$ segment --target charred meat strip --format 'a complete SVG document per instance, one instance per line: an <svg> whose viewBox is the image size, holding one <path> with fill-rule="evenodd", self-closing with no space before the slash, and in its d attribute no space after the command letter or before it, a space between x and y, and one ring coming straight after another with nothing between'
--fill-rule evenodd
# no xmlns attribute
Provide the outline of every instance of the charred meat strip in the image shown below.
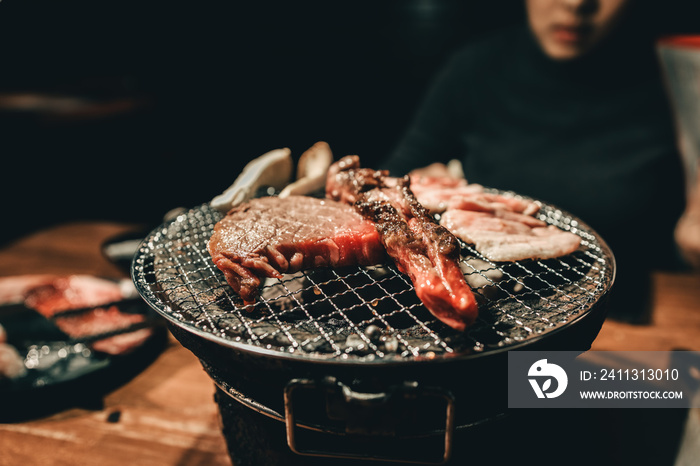
<svg viewBox="0 0 700 466"><path fill-rule="evenodd" d="M327 197L352 205L366 218L374 223L389 256L393 259L400 271L407 274L413 283L417 295L429 311L445 324L462 331L474 322L478 313L476 300L459 267L460 247L456 238L446 229L438 224L429 213L417 200L410 188L409 178L391 178L387 172L360 168L358 156L347 156L332 165L329 171L326 189Z"/></svg>
<svg viewBox="0 0 700 466"><path fill-rule="evenodd" d="M266 277L281 278L283 273L291 273L308 268L329 266L370 265L381 263L386 256L375 227L349 206L330 200L299 196L290 196L285 198L269 197L254 199L233 209L215 225L214 232L208 244L208 250L215 264L224 274L228 283L246 303L253 303L257 296L262 279Z"/></svg>

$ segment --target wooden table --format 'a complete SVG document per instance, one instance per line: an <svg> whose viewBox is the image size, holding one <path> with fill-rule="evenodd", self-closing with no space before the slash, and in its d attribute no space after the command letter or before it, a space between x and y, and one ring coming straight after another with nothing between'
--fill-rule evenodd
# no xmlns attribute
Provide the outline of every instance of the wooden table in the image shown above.
<svg viewBox="0 0 700 466"><path fill-rule="evenodd" d="M130 464L145 466L231 465L221 432L218 411L213 399L214 387L195 356L170 337L167 347L154 363L129 382L106 396L102 410L73 409L42 419L22 423L0 424L0 465L79 465L122 466ZM102 256L100 247L103 241L115 235L137 229L135 225L104 223L71 223L39 232L18 241L0 251L0 276L41 273L58 274L91 274L104 277L122 278L125 274ZM114 413L119 413L118 422L108 422L115 419Z"/></svg>
<svg viewBox="0 0 700 466"><path fill-rule="evenodd" d="M221 433L217 410L213 400L214 387L195 357L171 337L166 349L154 363L132 380L106 396L102 409L72 409L41 419L22 423L0 424L0 465L98 465L103 466L137 464L141 466L170 465L231 465ZM593 350L669 350L683 348L700 352L700 274L656 273L653 280L654 294L653 323L643 326L607 321L593 344ZM0 250L0 276L43 273L60 274L83 273L106 277L122 277L123 273L101 255L100 246L106 238L138 228L137 226L111 223L71 223L35 233ZM118 422L113 422L118 411Z"/></svg>

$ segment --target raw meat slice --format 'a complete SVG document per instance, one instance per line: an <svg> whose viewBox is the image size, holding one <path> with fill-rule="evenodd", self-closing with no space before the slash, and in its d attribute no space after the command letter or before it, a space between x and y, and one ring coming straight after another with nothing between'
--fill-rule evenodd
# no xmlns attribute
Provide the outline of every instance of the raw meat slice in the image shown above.
<svg viewBox="0 0 700 466"><path fill-rule="evenodd" d="M73 275L64 277L54 278L36 286L27 292L25 304L30 307L35 309L45 316L50 317L61 311L99 305L117 301L123 299L122 289L116 283L94 277Z"/></svg>
<svg viewBox="0 0 700 466"><path fill-rule="evenodd" d="M454 209L469 210L494 213L503 212L509 212L521 214L525 216L531 216L537 213L540 208L538 204L534 202L503 195L483 192L483 193L460 194L452 196L447 203L447 210Z"/></svg>
<svg viewBox="0 0 700 466"><path fill-rule="evenodd" d="M67 334L74 338L86 337L119 330L144 321L144 316L139 314L132 314L121 312L116 305L107 307L97 308L91 312L73 316L57 317L55 321L57 326ZM151 329L145 328L95 341L91 345L93 349L110 354L120 354L125 352L130 348L140 344L151 335Z"/></svg>
<svg viewBox="0 0 700 466"><path fill-rule="evenodd" d="M442 212L446 210L451 199L456 196L465 196L482 193L484 189L483 186L476 184L467 184L467 180L447 177L427 177L423 176L417 177L414 176L410 178L411 184L411 189L420 203L433 214Z"/></svg>
<svg viewBox="0 0 700 466"><path fill-rule="evenodd" d="M52 319L57 327L66 334L73 338L87 337L104 333L121 330L146 321L146 315L122 312L117 305L109 304L124 299L123 289L118 283L86 275L65 276L48 278L37 281L33 288L26 288L23 299L26 306L35 310L47 318ZM152 328L142 328L94 341L90 345L94 350L114 355L127 353L144 343L153 333ZM72 316L57 313L76 309L87 309Z"/></svg>
<svg viewBox="0 0 700 466"><path fill-rule="evenodd" d="M580 244L580 237L576 235L535 219L530 219L540 223L532 227L533 221L529 224L521 221L495 216L489 213L460 210L449 210L442 214L440 223L458 237L468 243L473 244L478 251L491 261L514 261L528 259L548 259L562 256L576 251Z"/></svg>
<svg viewBox="0 0 700 466"><path fill-rule="evenodd" d="M267 277L281 278L283 273L291 273L304 269L327 266L372 265L384 261L385 253L374 225L365 219L349 206L330 200L299 196L290 196L285 198L269 197L254 199L233 209L215 225L214 232L208 244L208 250L215 264L224 274L228 283L246 303L251 303L257 297L262 278Z"/></svg>
<svg viewBox="0 0 700 466"><path fill-rule="evenodd" d="M483 186L478 184L470 184L464 179L445 177L411 177L411 189L420 203L432 213L440 213L449 209L459 209L489 212L504 210L531 215L539 211L539 205L535 202L511 196L486 192Z"/></svg>
<svg viewBox="0 0 700 466"><path fill-rule="evenodd" d="M329 171L326 192L329 197L352 205L368 219L374 222L382 243L400 270L408 275L413 283L417 295L431 313L444 323L460 331L464 330L476 320L478 310L475 298L459 266L460 247L455 236L439 225L423 206L419 203L409 187L409 178L390 178L387 172L360 168L358 156L347 156L332 165Z"/></svg>

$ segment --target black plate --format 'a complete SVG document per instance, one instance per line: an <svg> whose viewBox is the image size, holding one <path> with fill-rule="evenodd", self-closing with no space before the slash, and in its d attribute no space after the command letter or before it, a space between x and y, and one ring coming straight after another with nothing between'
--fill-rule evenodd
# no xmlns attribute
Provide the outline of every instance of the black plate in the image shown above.
<svg viewBox="0 0 700 466"><path fill-rule="evenodd" d="M122 385L141 372L157 358L167 344L167 331L157 320L148 339L128 353L121 355L111 355L91 349L88 344L73 340L64 333L50 320L20 303L0 304L0 322L7 330L7 343L15 347L23 359L27 369L24 375L12 379L0 378L0 422L10 422L23 421L52 414L62 410L77 407L92 409L102 409L104 395ZM124 312L145 314L150 320L156 316L146 303L139 299L126 301L126 306L119 308Z"/></svg>

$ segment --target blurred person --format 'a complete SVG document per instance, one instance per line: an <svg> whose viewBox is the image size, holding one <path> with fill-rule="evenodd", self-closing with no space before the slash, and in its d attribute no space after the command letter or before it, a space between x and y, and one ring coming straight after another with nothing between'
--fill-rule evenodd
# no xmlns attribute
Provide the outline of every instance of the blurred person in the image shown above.
<svg viewBox="0 0 700 466"><path fill-rule="evenodd" d="M551 203L576 215L596 230L613 249L618 267L609 307L611 317L640 324L649 321L651 269L682 266L681 255L691 264L700 265L700 202L689 202L686 210L683 170L669 104L654 47L655 38L648 21L651 3L638 0L525 0L526 24L494 32L460 49L439 73L407 131L383 166L398 176L423 167L444 172L444 161L460 159L468 182L513 191Z"/></svg>

